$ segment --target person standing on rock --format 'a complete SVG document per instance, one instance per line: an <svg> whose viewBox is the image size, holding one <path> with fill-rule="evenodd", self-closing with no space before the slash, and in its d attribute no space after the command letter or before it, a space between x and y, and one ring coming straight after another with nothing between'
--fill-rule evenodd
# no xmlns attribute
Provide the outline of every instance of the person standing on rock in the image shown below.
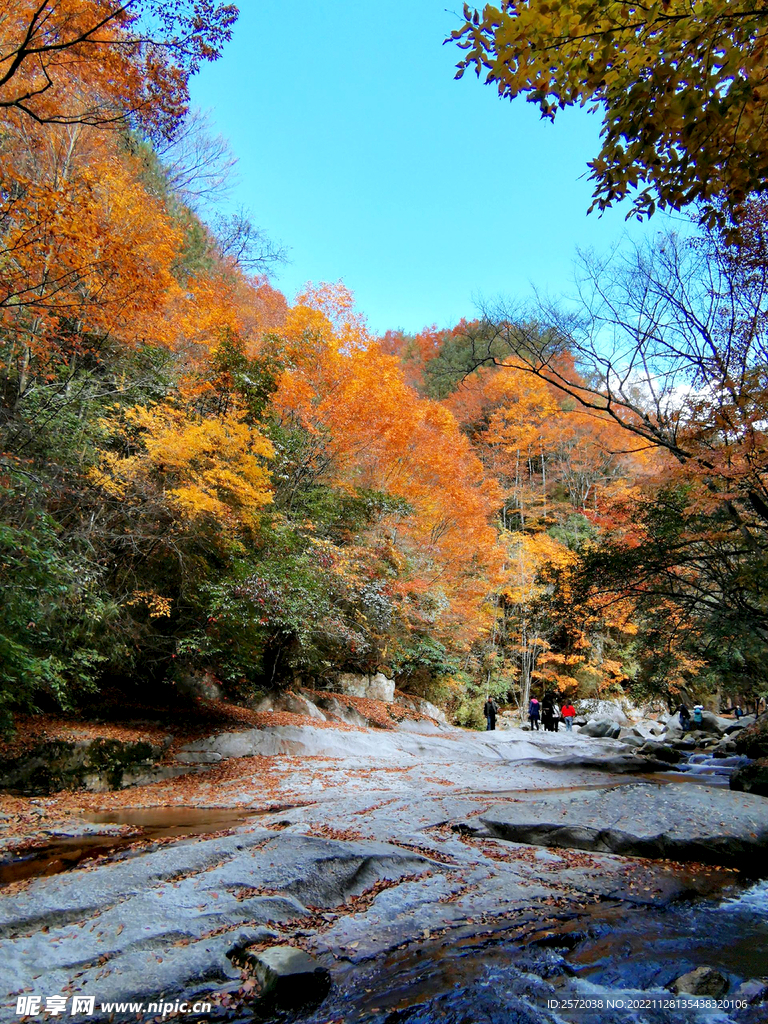
<svg viewBox="0 0 768 1024"><path fill-rule="evenodd" d="M693 707L693 720L694 724L699 725L703 722L703 705L698 704Z"/></svg>
<svg viewBox="0 0 768 1024"><path fill-rule="evenodd" d="M575 716L575 707L569 702L562 706L561 715L565 723L566 731L572 731L572 727Z"/></svg>
<svg viewBox="0 0 768 1024"><path fill-rule="evenodd" d="M690 727L690 715L688 710L684 703L681 703L677 710L678 712L680 726L683 733L687 732Z"/></svg>
<svg viewBox="0 0 768 1024"><path fill-rule="evenodd" d="M551 694L547 694L543 699L541 707L541 717L543 726L545 731L554 731L554 717L553 713L554 701Z"/></svg>
<svg viewBox="0 0 768 1024"><path fill-rule="evenodd" d="M553 728L555 732L559 732L559 725L561 717L561 709L556 700L553 704Z"/></svg>
<svg viewBox="0 0 768 1024"><path fill-rule="evenodd" d="M540 706L538 699L534 697L532 697L529 704L529 718L531 730L539 730Z"/></svg>
<svg viewBox="0 0 768 1024"><path fill-rule="evenodd" d="M486 721L486 731L495 731L496 716L498 709L496 703L490 695L487 695L483 710Z"/></svg>

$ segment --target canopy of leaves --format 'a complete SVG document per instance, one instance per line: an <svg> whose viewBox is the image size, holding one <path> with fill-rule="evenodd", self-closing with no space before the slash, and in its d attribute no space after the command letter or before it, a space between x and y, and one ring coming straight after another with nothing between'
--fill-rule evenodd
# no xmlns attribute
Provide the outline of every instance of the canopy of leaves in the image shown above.
<svg viewBox="0 0 768 1024"><path fill-rule="evenodd" d="M575 4L567 0L504 0L498 6L464 7L465 24L451 35L464 51L457 77L471 67L497 88L500 96L511 99L523 94L553 121L558 110L577 104L603 110L602 151L589 165L595 186L593 207L603 210L631 194L634 212L643 217L657 208L677 208L700 201L713 222L723 211L714 200L722 197L733 208L768 183L768 152L763 127L768 101L767 55L768 15L762 3L721 0L661 0L648 4L609 0L590 0Z"/></svg>

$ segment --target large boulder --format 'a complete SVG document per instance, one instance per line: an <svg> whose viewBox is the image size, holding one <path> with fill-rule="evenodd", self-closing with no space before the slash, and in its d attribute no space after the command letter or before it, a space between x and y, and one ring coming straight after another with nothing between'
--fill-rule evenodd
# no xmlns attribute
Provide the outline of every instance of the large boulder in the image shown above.
<svg viewBox="0 0 768 1024"><path fill-rule="evenodd" d="M343 673L339 676L336 687L338 692L353 696L390 703L394 701L395 681L387 678L382 672L378 672L373 675L361 675L350 673Z"/></svg>
<svg viewBox="0 0 768 1024"><path fill-rule="evenodd" d="M741 791L758 795L768 798L768 758L764 758L738 768L730 777L729 783L732 790Z"/></svg>
<svg viewBox="0 0 768 1024"><path fill-rule="evenodd" d="M723 735L731 724L730 720L721 718L710 711L702 711L702 722L694 722L692 716L689 731L689 733L701 733L708 737L718 738ZM683 733L679 720L679 716L675 714L669 718L666 724L665 737L670 740L681 737Z"/></svg>
<svg viewBox="0 0 768 1024"><path fill-rule="evenodd" d="M616 739L620 736L621 730L620 724L615 720L608 718L598 718L589 721L581 727L580 733L587 736L597 738L607 738Z"/></svg>
<svg viewBox="0 0 768 1024"><path fill-rule="evenodd" d="M326 715L311 701L306 696L289 691L285 691L276 695L264 698L254 709L258 712L287 712L320 721L326 721Z"/></svg>
<svg viewBox="0 0 768 1024"><path fill-rule="evenodd" d="M246 962L248 967L253 970L261 986L261 996L280 1008L293 1008L320 1002L329 991L331 984L330 972L303 949L290 946L275 946L248 956Z"/></svg>
<svg viewBox="0 0 768 1024"><path fill-rule="evenodd" d="M740 732L743 729L754 724L756 720L754 715L745 715L732 721L724 731L729 735Z"/></svg>
<svg viewBox="0 0 768 1024"><path fill-rule="evenodd" d="M754 723L735 735L735 741L738 752L755 759L768 757L768 715L763 715Z"/></svg>
<svg viewBox="0 0 768 1024"><path fill-rule="evenodd" d="M543 794L498 805L481 817L491 834L503 839L542 846L565 847L634 856L700 861L742 868L753 873L764 872L765 847L768 842L768 803L758 796L710 787L644 783L631 783L598 790L585 790L576 796L572 792Z"/></svg>
<svg viewBox="0 0 768 1024"><path fill-rule="evenodd" d="M176 688L179 693L188 698L199 698L211 700L221 700L224 695L221 685L214 675L206 670L196 670L190 669L180 675L176 682Z"/></svg>
<svg viewBox="0 0 768 1024"><path fill-rule="evenodd" d="M317 705L321 708L330 716L338 720L357 727L366 728L372 723L350 703L341 702L333 693L316 697Z"/></svg>
<svg viewBox="0 0 768 1024"><path fill-rule="evenodd" d="M682 753L678 750L672 747L662 743L654 741L647 741L644 745L639 748L637 752L643 756L648 756L672 764L678 763L682 758Z"/></svg>
<svg viewBox="0 0 768 1024"><path fill-rule="evenodd" d="M622 726L628 726L630 721L620 703L613 701L594 699L585 699L576 702L577 716L583 715L589 720L599 719L597 720L608 719Z"/></svg>
<svg viewBox="0 0 768 1024"><path fill-rule="evenodd" d="M422 715L424 715L445 726L449 725L447 717L443 711L429 701L418 696L403 693L399 690L395 690L394 703ZM500 725L500 720L501 716L497 720L497 729Z"/></svg>
<svg viewBox="0 0 768 1024"><path fill-rule="evenodd" d="M724 995L728 990L729 984L727 979L719 971L707 966L702 966L678 978L671 986L675 993L697 996L708 996L716 999Z"/></svg>
<svg viewBox="0 0 768 1024"><path fill-rule="evenodd" d="M623 727L621 730L620 738L627 742L634 742L635 740L641 743L653 740L663 735L664 731L664 726L654 721L641 721L630 727Z"/></svg>

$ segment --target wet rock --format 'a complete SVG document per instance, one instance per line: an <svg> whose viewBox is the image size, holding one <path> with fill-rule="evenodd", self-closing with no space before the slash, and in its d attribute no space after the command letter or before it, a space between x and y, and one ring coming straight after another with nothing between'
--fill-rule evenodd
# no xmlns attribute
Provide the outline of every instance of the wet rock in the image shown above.
<svg viewBox="0 0 768 1024"><path fill-rule="evenodd" d="M601 790L585 791L575 800L572 794L553 793L519 800L498 806L481 817L481 821L491 833L503 839L538 845L680 860L693 860L739 867L756 874L765 873L765 848L768 843L768 806L761 797L705 787L689 787L635 783Z"/></svg>
<svg viewBox="0 0 768 1024"><path fill-rule="evenodd" d="M666 738L667 743L674 748L683 751L693 751L696 747L696 741L688 736L680 739L672 739Z"/></svg>
<svg viewBox="0 0 768 1024"><path fill-rule="evenodd" d="M588 721L580 730L583 735L599 738L604 737L615 739L619 737L621 730L621 726L615 721L609 718L600 718Z"/></svg>
<svg viewBox="0 0 768 1024"><path fill-rule="evenodd" d="M730 778L730 786L732 790L756 794L768 798L768 757L754 762L737 768Z"/></svg>
<svg viewBox="0 0 768 1024"><path fill-rule="evenodd" d="M260 943L273 941L279 937L279 933L275 929L261 927L242 931L233 942L225 954L236 966L244 966L248 956L253 956L248 951L248 947Z"/></svg>
<svg viewBox="0 0 768 1024"><path fill-rule="evenodd" d="M627 734L619 737L627 750L635 750L645 745L648 740L632 734Z"/></svg>
<svg viewBox="0 0 768 1024"><path fill-rule="evenodd" d="M260 983L262 995L275 1005L286 1008L319 1003L329 993L331 982L329 971L314 958L300 948L288 946L276 946L248 957L248 963Z"/></svg>
<svg viewBox="0 0 768 1024"><path fill-rule="evenodd" d="M703 966L685 974L674 981L671 987L675 993L680 994L718 998L724 995L728 990L729 984L727 979L718 971L710 967Z"/></svg>
<svg viewBox="0 0 768 1024"><path fill-rule="evenodd" d="M724 758L729 757L736 753L736 744L731 740L726 740L724 739L716 746L712 752L712 756L716 758Z"/></svg>
<svg viewBox="0 0 768 1024"><path fill-rule="evenodd" d="M549 769L570 770L581 770L585 769L616 774L637 774L669 770L669 763L650 757L642 757L629 753L620 753L615 755L604 756L586 755L574 755L526 760L526 763L534 767L544 767Z"/></svg>
<svg viewBox="0 0 768 1024"><path fill-rule="evenodd" d="M92 872L78 871L36 880L10 900L0 901L0 938L4 952L0 962L0 1003L10 1005L10 993L27 986L31 992L47 986L56 993L74 984L74 994L98 992L104 1001L151 1000L161 991L170 996L240 976L230 951L246 948L250 939L274 941L275 925L282 930L308 915L308 906L325 909L339 906L380 882L420 874L428 867L439 872L443 867L412 851L376 842L342 842L289 833L261 830L164 846L140 856L103 865Z"/></svg>
<svg viewBox="0 0 768 1024"><path fill-rule="evenodd" d="M659 760L673 764L679 763L683 756L681 752L668 745L654 741L647 741L643 746L639 748L638 753L643 756L650 756Z"/></svg>
<svg viewBox="0 0 768 1024"><path fill-rule="evenodd" d="M738 1000L742 1000L753 1004L768 1001L768 978L751 979L742 983L738 988L734 994L734 999Z"/></svg>

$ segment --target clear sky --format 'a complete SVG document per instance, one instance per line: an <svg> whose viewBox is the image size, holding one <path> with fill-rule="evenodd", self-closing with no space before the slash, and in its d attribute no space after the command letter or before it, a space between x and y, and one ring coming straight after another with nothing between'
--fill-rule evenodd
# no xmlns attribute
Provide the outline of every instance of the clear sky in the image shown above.
<svg viewBox="0 0 768 1024"><path fill-rule="evenodd" d="M553 125L540 119L537 108L521 99L511 105L469 73L460 81L453 80L459 49L441 42L460 21L461 4L447 11L444 0L241 0L241 18L223 57L193 80L193 103L211 111L215 128L227 137L240 164L232 204L250 209L255 223L289 250L290 264L277 270L274 283L291 299L306 281L345 281L375 332L398 327L412 332L434 322L441 328L475 313L478 298L528 297L532 284L554 296L569 290L576 246L608 249L628 230L634 238L663 226L659 219L649 227L625 222L626 208L587 216L592 188L586 179L586 161L598 152L599 119L582 111L568 111Z"/></svg>

